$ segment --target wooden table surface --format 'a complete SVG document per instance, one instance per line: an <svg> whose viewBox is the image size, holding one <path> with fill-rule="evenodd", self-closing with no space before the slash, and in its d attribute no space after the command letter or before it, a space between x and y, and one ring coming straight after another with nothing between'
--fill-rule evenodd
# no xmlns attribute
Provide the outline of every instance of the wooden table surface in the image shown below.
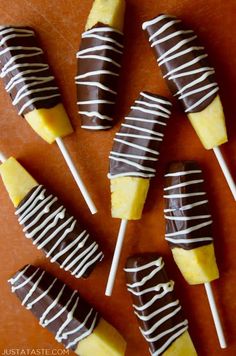
<svg viewBox="0 0 236 356"><path fill-rule="evenodd" d="M16 297L10 291L7 280L16 270L28 263L37 264L52 272L81 293L110 322L124 335L128 343L127 356L149 356L147 345L139 333L137 322L133 314L130 296L126 290L123 267L127 257L135 253L155 251L164 256L170 277L176 281L176 291L179 295L190 325L190 333L200 356L236 355L236 206L212 151L205 151L197 136L176 102L173 113L162 148L162 153L157 176L152 182L142 220L129 223L116 284L112 298L105 297L104 292L120 220L113 220L110 215L110 191L107 177L109 152L114 134L118 129L120 122L141 90L147 90L171 97L155 61L141 27L142 22L162 12L167 12L180 17L198 33L210 56L211 62L215 67L228 128L229 142L222 147L222 151L236 180L236 28L235 24L236 0L171 0L167 1L145 0L128 0L125 25L125 51L121 80L117 123L113 129L107 132L90 132L81 129L76 107L76 92L74 82L76 70L75 54L93 0L0 0L0 20L2 24L29 25L37 30L62 92L65 105L76 132L65 141L99 209L97 216L91 216L55 144L50 146L34 133L23 118L18 117L1 82L0 89L0 149L6 156L14 155L36 179L54 191L87 226L101 244L105 253L105 260L97 267L88 280L77 280L54 264L50 263L24 236L14 215L14 209L2 183L0 183L0 206L1 236L0 265L0 349L63 349L47 330L40 327L33 315L22 307ZM212 284L229 347L225 350L220 350L203 286L189 286L185 282L173 261L171 253L164 238L163 200L162 196L163 182L163 173L168 162L177 159L196 159L203 166L214 220L214 232L216 252L221 278Z"/></svg>

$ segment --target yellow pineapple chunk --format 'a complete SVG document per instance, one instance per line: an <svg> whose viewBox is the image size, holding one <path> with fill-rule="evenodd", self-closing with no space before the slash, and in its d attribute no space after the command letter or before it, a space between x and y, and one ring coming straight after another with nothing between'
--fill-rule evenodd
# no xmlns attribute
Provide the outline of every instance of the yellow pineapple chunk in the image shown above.
<svg viewBox="0 0 236 356"><path fill-rule="evenodd" d="M197 353L190 337L189 333L186 330L181 336L177 338L163 354L163 356L197 356Z"/></svg>
<svg viewBox="0 0 236 356"><path fill-rule="evenodd" d="M95 0L92 8L89 15L85 28L87 30L91 29L94 26L99 22L121 31L123 30L124 21L125 5L125 0Z"/></svg>
<svg viewBox="0 0 236 356"><path fill-rule="evenodd" d="M76 349L76 354L80 356L92 356L90 355L99 356L125 356L126 342L123 338L114 327L113 327L103 319L101 319L96 327L93 332L89 336L84 339L80 341Z"/></svg>
<svg viewBox="0 0 236 356"><path fill-rule="evenodd" d="M185 250L181 248L173 248L172 251L174 259L186 281L190 284L199 284L209 282L218 278L219 278L219 273L215 258L214 247L212 243L208 245L203 246L193 249L189 250Z"/></svg>
<svg viewBox="0 0 236 356"><path fill-rule="evenodd" d="M207 149L211 149L224 143L228 141L224 114L222 105L219 96L215 96L217 97L202 111L197 113L192 113L188 114L188 117L203 145Z"/></svg>
<svg viewBox="0 0 236 356"><path fill-rule="evenodd" d="M15 207L17 207L24 197L28 194L31 189L38 185L36 181L20 164L15 158L11 157L5 161L0 167L0 173L7 191Z"/></svg>
<svg viewBox="0 0 236 356"><path fill-rule="evenodd" d="M111 193L112 213L112 217L117 218L131 220L137 220L141 218L143 208L149 188L150 180L148 179L136 177L119 177L111 179Z"/></svg>
<svg viewBox="0 0 236 356"><path fill-rule="evenodd" d="M73 129L67 114L62 104L58 104L54 107L49 109L40 109L34 110L24 115L25 118L30 125L36 133L49 143L53 143L57 137L63 137L72 133Z"/></svg>

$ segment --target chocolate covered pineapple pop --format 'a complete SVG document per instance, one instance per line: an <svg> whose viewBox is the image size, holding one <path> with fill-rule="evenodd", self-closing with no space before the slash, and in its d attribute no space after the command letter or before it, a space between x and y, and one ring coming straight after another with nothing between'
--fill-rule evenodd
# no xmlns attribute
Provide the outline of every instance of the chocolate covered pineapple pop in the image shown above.
<svg viewBox="0 0 236 356"><path fill-rule="evenodd" d="M165 206L166 231L165 238L170 246L174 259L186 281L190 284L199 284L204 283L207 291L219 338L222 348L226 347L224 336L211 289L210 282L219 278L219 273L215 258L214 248L211 228L213 220L209 211L207 194L204 188L204 181L202 171L197 163L193 161L180 161L171 163L165 176L165 186L164 190Z"/></svg>
<svg viewBox="0 0 236 356"><path fill-rule="evenodd" d="M105 130L112 127L115 113L115 106L117 99L117 89L123 51L123 29L125 6L125 0L95 0L92 8L81 40L80 49L77 54L78 62L78 72L76 78L78 105L79 112L81 119L81 127L90 130Z"/></svg>
<svg viewBox="0 0 236 356"><path fill-rule="evenodd" d="M109 177L111 186L112 216L116 218L131 220L136 220L141 218L143 208L150 183L150 179L156 175L157 162L159 158L159 152L161 144L163 140L166 126L171 113L171 103L164 97L146 92L141 92L139 97L131 107L131 111L122 124L118 133L116 133L112 150L109 156L110 164Z"/></svg>
<svg viewBox="0 0 236 356"><path fill-rule="evenodd" d="M4 162L0 167L0 173L5 186L16 209L15 213L27 239L31 239L33 244L44 252L51 262L56 262L63 268L68 271L77 278L87 278L99 261L103 260L103 254L98 245L86 230L81 225L74 216L70 214L57 197L51 193L43 186L38 184L34 179L15 159L11 157Z"/></svg>
<svg viewBox="0 0 236 356"><path fill-rule="evenodd" d="M34 30L30 27L2 26L0 29L0 50L1 78L3 79L6 91L11 95L12 103L16 108L19 115L23 116L33 129L45 140L49 143L54 142L57 137L62 137L71 134L73 130L68 117L62 104L59 89L44 56L44 53L38 42Z"/></svg>
<svg viewBox="0 0 236 356"><path fill-rule="evenodd" d="M228 141L226 129L224 113L218 92L219 88L215 76L215 70L209 63L208 56L203 46L198 42L197 35L191 30L185 27L181 20L173 16L166 14L162 14L151 20L143 23L143 28L148 34L150 44L154 51L159 65L163 75L173 95L177 97L180 101L188 117L203 145L207 149L213 149L225 176L234 197L236 200L236 186L225 163L218 146Z"/></svg>
<svg viewBox="0 0 236 356"><path fill-rule="evenodd" d="M169 244L172 250L173 256L187 282L191 284L196 284L209 282L220 277L215 258L212 231L212 218L209 211L207 195L204 186L204 182L201 169L197 163L193 161L187 161L183 162L179 162L174 162L168 167L168 172L165 176L165 182L164 195L166 208L164 210L166 222L166 233L165 238Z"/></svg>
<svg viewBox="0 0 236 356"><path fill-rule="evenodd" d="M100 355L101 356L123 356L125 353L126 343L122 336L108 323L81 297L77 291L70 288L60 280L56 278L41 268L30 265L27 265L16 273L9 281L13 293L15 293L20 300L22 305L33 313L39 321L40 325L46 328L55 335L55 339L63 344L66 348L74 351L77 355L84 356Z"/></svg>
<svg viewBox="0 0 236 356"><path fill-rule="evenodd" d="M57 142L57 143L80 190L92 213L96 213L96 209L76 169L62 140L63 137L72 134L73 130L68 116L61 101L61 97L55 79L47 63L42 49L39 44L35 31L31 27L15 26L0 26L0 66L1 70L0 75L4 82L6 91L9 93L12 100L12 104L16 107L19 115L23 116L37 134L49 143Z"/></svg>
<svg viewBox="0 0 236 356"><path fill-rule="evenodd" d="M137 220L141 218L144 205L148 191L151 178L156 176L156 167L159 155L159 150L163 139L166 126L171 113L171 103L164 97L146 92L141 92L139 97L131 107L131 111L122 124L119 132L115 135L113 147L109 157L110 163L110 169L109 176L111 183L111 192L112 214L113 217L122 219L121 225L107 287L106 294L111 296L115 276L118 265L119 257L127 223L128 220Z"/></svg>
<svg viewBox="0 0 236 356"><path fill-rule="evenodd" d="M174 281L169 279L165 270L165 265L163 259L155 253L138 255L128 258L125 270L128 290L132 296L134 312L140 324L140 331L150 347L149 352L154 356L158 355L193 356L197 355L194 347L188 332L188 321L184 317L182 313L182 308L180 302L176 297L174 291Z"/></svg>

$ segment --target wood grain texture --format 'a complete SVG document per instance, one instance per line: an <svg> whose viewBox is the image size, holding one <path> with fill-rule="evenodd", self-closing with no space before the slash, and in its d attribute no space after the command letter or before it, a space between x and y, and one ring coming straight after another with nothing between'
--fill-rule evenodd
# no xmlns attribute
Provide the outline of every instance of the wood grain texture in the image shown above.
<svg viewBox="0 0 236 356"><path fill-rule="evenodd" d="M224 145L222 151L236 180L236 102L236 29L235 25L236 5L235 0L183 0L155 1L127 0L127 8L125 28L125 51L116 126L108 132L88 132L81 129L76 106L76 89L74 83L76 68L75 54L79 47L80 38L93 0L0 0L0 16L2 24L29 25L36 28L63 95L63 99L76 132L65 141L97 205L99 212L95 217L91 216L64 162L56 145L49 145L34 133L25 121L18 116L1 82L0 87L0 150L7 155L14 155L39 182L45 185L60 197L73 213L79 217L102 245L106 256L104 262L100 264L88 280L77 280L48 261L29 241L25 239L14 215L14 209L1 182L0 185L0 216L1 222L0 279L1 287L0 310L0 350L7 348L62 348L46 330L41 328L30 312L21 307L16 297L12 295L6 281L17 269L28 263L37 264L46 268L74 288L78 288L81 294L101 312L105 319L113 324L124 336L128 342L127 356L149 356L148 347L138 330L138 325L132 311L131 300L126 290L124 273L120 267L113 296L109 299L103 296L119 225L119 220L113 220L110 215L110 194L108 176L108 155L112 145L112 140L121 120L141 90L152 91L168 97L172 100L141 27L142 22L151 18L162 12L168 12L180 17L198 33L209 54L212 64L215 68L226 116L230 143ZM121 260L121 267L125 265L126 258L134 253L155 251L164 256L169 276L176 280L176 288L190 323L190 333L200 356L236 355L236 283L236 259L235 220L236 206L212 152L204 150L186 117L175 102L174 111L162 148L162 153L157 176L152 182L142 220L129 224ZM164 239L163 194L163 173L168 162L181 159L195 159L203 166L214 222L216 254L222 279L214 282L213 287L229 345L228 350L220 350L203 286L187 286L174 263L169 249Z"/></svg>

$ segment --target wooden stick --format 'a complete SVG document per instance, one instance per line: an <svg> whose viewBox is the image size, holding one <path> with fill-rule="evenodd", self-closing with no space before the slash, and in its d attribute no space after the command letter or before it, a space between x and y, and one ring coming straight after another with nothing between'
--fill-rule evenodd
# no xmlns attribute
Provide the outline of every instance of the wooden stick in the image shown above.
<svg viewBox="0 0 236 356"><path fill-rule="evenodd" d="M83 197L85 200L92 214L98 213L96 207L85 186L71 158L69 153L64 144L62 138L57 137L56 141L67 164L79 188Z"/></svg>
<svg viewBox="0 0 236 356"><path fill-rule="evenodd" d="M219 147L214 147L213 150L216 156L220 166L226 179L226 180L235 200L236 200L236 186L231 174L229 170L223 157Z"/></svg>
<svg viewBox="0 0 236 356"><path fill-rule="evenodd" d="M217 333L218 339L219 339L220 347L223 349L227 347L227 346L223 330L219 316L215 301L212 289L210 283L206 283L204 284L208 299L214 322Z"/></svg>
<svg viewBox="0 0 236 356"><path fill-rule="evenodd" d="M114 284L118 267L120 256L124 239L128 221L124 219L122 219L117 239L115 250L113 257L112 263L109 275L105 293L106 296L111 296L112 294Z"/></svg>

